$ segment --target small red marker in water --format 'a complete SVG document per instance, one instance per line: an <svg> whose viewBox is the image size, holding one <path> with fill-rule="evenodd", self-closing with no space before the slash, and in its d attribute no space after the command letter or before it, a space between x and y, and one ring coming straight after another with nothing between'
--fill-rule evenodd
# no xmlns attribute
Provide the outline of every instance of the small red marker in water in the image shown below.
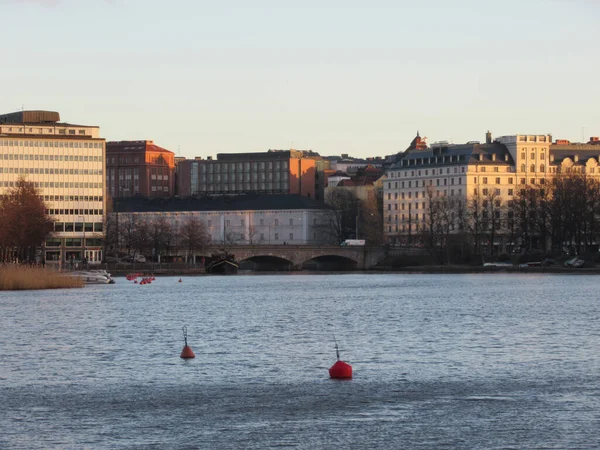
<svg viewBox="0 0 600 450"><path fill-rule="evenodd" d="M188 346L187 341L187 326L183 326L184 342L184 347L181 353L180 357L183 359L190 359L195 358L195 355L190 346Z"/></svg>
<svg viewBox="0 0 600 450"><path fill-rule="evenodd" d="M339 348L334 335L336 353L337 357L337 361L334 364L329 370L330 378L335 379L352 379L352 366L343 361L340 360Z"/></svg>

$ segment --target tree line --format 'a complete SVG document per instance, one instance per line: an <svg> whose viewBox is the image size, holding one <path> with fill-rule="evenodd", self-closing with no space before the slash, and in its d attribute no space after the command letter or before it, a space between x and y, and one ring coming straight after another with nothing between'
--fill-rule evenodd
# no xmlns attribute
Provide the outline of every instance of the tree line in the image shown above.
<svg viewBox="0 0 600 450"><path fill-rule="evenodd" d="M425 212L420 221L414 221L414 235L408 235L409 244L422 246L442 264L496 255L503 250L516 253L548 252L578 254L597 250L600 236L600 181L579 172L559 173L546 184L527 185L516 191L514 196L508 200L503 199L495 189L489 189L485 196L479 188L465 201L454 197L440 196L433 188L425 193Z"/></svg>
<svg viewBox="0 0 600 450"><path fill-rule="evenodd" d="M202 251L211 244L211 238L205 223L196 217L189 217L176 227L162 216L149 219L133 214L126 214L119 217L115 214L108 214L105 224L105 255L132 256L140 254L157 259L159 255L163 257L182 255L186 262L191 262L194 254Z"/></svg>

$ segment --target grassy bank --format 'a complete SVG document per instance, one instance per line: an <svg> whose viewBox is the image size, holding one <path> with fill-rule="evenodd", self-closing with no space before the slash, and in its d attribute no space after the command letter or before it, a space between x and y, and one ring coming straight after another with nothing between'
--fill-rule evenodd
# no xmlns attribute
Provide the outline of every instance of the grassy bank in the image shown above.
<svg viewBox="0 0 600 450"><path fill-rule="evenodd" d="M0 290L30 290L49 289L72 288L84 287L84 282L66 274L62 274L53 269L49 269L14 265L0 265Z"/></svg>

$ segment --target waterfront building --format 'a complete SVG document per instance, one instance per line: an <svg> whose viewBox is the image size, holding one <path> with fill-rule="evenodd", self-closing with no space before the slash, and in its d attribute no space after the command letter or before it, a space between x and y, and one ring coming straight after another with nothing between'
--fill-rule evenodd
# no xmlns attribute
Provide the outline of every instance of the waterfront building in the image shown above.
<svg viewBox="0 0 600 450"><path fill-rule="evenodd" d="M319 245L329 242L327 209L322 203L298 194L265 195L247 194L232 196L176 197L167 199L137 198L120 199L118 212L111 213L109 220L123 224L149 224L159 219L165 219L173 234L172 247L178 248L177 239L182 240L181 230L188 218L197 218L203 223L210 236L211 245L227 247L238 245ZM118 247L123 249L126 245L122 236Z"/></svg>
<svg viewBox="0 0 600 450"><path fill-rule="evenodd" d="M59 113L50 111L21 111L0 115L0 196L14 186L19 177L24 177L39 189L48 208L47 212L54 222L54 231L45 243L43 250L45 262L58 264L81 260L85 256L89 262L100 262L102 258L103 225L106 199L104 192L105 157L105 140L100 137L99 127L60 122Z"/></svg>
<svg viewBox="0 0 600 450"><path fill-rule="evenodd" d="M174 153L155 144L149 140L139 141L119 141L106 143L106 181L108 194L113 198L118 198L134 196L157 197L170 197L175 195L175 157Z"/></svg>
<svg viewBox="0 0 600 450"><path fill-rule="evenodd" d="M196 158L179 162L177 166L178 196L226 195L234 195L250 193L273 194L297 194L318 200L322 200L325 179L322 172L327 168L319 154L309 150L292 150L270 150L266 152L223 154L217 154L217 160Z"/></svg>
<svg viewBox="0 0 600 450"><path fill-rule="evenodd" d="M600 150L597 138L592 138L588 144L572 144L567 141L557 141L553 144L551 135L509 135L493 139L489 131L484 144L474 140L465 144L435 143L429 146L417 135L407 150L399 156L399 161L388 170L384 186L384 234L389 244L411 245L414 237L426 225L430 197L451 197L458 206L477 196L485 208L491 202L499 208L504 203L510 206L516 193L525 187L545 185L558 172L578 171L600 178L599 160ZM496 209L491 213L500 216L500 209ZM504 242L510 247L515 242ZM493 245L501 246L500 242Z"/></svg>

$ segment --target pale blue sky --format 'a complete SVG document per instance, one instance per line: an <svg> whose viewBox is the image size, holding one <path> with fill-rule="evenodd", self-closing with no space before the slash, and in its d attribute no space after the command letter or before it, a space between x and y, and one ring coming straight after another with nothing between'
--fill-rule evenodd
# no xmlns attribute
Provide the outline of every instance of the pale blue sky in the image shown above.
<svg viewBox="0 0 600 450"><path fill-rule="evenodd" d="M470 141L483 139L488 128L496 135L523 133L547 133L574 141L600 134L600 26L600 0L552 0L454 1L426 0L316 1L256 0L252 1L58 0L0 0L2 51L0 59L0 110L7 113L21 108L58 110L66 122L99 125L107 140L150 139L182 156L209 156L221 152L243 152L282 148L312 149L324 155L347 153L359 157L388 155L406 148L418 130L430 140Z"/></svg>

